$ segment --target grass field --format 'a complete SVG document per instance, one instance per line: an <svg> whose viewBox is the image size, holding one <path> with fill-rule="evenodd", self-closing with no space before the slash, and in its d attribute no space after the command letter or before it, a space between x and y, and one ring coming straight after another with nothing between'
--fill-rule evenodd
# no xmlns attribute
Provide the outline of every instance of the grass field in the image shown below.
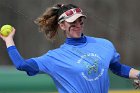
<svg viewBox="0 0 140 93"><path fill-rule="evenodd" d="M113 91L109 91L109 93L140 93L140 90L111 90ZM57 92L48 92L49 93L59 93ZM44 92L44 93L48 93L46 92Z"/></svg>
<svg viewBox="0 0 140 93"><path fill-rule="evenodd" d="M117 90L111 90L113 91L109 91L109 93L140 93L140 90L121 90L115 91ZM49 93L59 93L57 92L48 92ZM46 92L44 92L44 93L48 93Z"/></svg>
<svg viewBox="0 0 140 93"><path fill-rule="evenodd" d="M112 90L110 91L108 92L110 93L140 93L140 90ZM14 93L59 93L57 92L11 92ZM1 93L12 93L10 92L0 92Z"/></svg>
<svg viewBox="0 0 140 93"><path fill-rule="evenodd" d="M111 90L113 91L109 91L109 93L140 93L140 90L121 90L115 91L117 90ZM45 93L59 93L57 92L42 92Z"/></svg>

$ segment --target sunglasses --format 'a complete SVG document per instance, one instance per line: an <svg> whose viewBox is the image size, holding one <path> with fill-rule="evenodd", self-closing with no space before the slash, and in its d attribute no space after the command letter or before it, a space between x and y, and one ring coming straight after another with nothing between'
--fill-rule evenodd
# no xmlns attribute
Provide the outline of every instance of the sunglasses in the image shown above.
<svg viewBox="0 0 140 93"><path fill-rule="evenodd" d="M82 10L79 8L76 8L68 10L61 15L60 16L58 19L59 24L60 23L66 19L67 18L74 15L74 14L78 13L82 13Z"/></svg>
<svg viewBox="0 0 140 93"><path fill-rule="evenodd" d="M76 13L82 13L82 10L79 8L74 8L76 9L71 9L65 12L64 11L65 16L69 17L70 16L74 15Z"/></svg>

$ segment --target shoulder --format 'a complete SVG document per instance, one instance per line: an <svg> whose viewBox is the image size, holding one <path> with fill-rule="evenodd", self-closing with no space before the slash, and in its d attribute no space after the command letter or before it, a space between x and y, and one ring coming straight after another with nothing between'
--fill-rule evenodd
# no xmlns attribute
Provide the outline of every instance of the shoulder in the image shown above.
<svg viewBox="0 0 140 93"><path fill-rule="evenodd" d="M113 47L113 44L110 40L103 38L96 38L96 41L99 43L105 45L103 44L108 45Z"/></svg>
<svg viewBox="0 0 140 93"><path fill-rule="evenodd" d="M103 38L94 37L86 36L88 42L94 42L103 46L108 47L106 46L113 48L114 48L114 46L112 42L110 40Z"/></svg>
<svg viewBox="0 0 140 93"><path fill-rule="evenodd" d="M57 49L49 50L47 53L47 55L50 56L55 56L59 55L62 51L62 49L60 48L55 48Z"/></svg>

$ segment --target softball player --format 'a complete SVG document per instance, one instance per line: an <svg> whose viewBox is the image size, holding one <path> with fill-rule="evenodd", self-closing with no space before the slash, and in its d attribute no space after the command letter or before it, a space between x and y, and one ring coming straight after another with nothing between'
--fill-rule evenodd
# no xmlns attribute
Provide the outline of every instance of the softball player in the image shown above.
<svg viewBox="0 0 140 93"><path fill-rule="evenodd" d="M135 69L120 63L120 56L113 45L110 41L102 38L98 38L87 36L83 34L83 24L84 24L83 20L86 19L86 15L83 14L81 8L71 4L64 5L62 4L58 4L54 6L47 9L42 15L43 16L38 17L35 23L39 25L40 30L45 33L48 38L48 39L52 39L56 34L59 28L64 32L67 38L66 39L64 43L59 48L52 50L50 50L45 54L38 57L31 58L26 60L21 56L16 47L14 43L13 38L15 33L15 29L13 27L13 30L8 37L0 36L5 42L6 44L8 53L13 63L17 69L22 71L26 71L29 76L32 76L41 73L48 74L53 80L57 88L60 93L108 93L109 86L109 82L108 69L110 69L113 73L118 75L122 77L140 80L140 73L139 71ZM134 84L138 84L136 85L139 86L138 82Z"/></svg>

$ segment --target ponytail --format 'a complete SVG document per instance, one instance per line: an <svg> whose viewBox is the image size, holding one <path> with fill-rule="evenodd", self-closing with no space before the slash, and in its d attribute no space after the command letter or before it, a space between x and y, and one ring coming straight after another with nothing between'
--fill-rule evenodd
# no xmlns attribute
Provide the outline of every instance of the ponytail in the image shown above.
<svg viewBox="0 0 140 93"><path fill-rule="evenodd" d="M58 13L60 9L63 5L62 4L58 4L54 6L49 8L39 17L34 21L39 27L40 32L45 32L45 34L47 38L47 39L51 39L57 34L58 28L59 24L58 26L58 21L57 21L59 16Z"/></svg>

